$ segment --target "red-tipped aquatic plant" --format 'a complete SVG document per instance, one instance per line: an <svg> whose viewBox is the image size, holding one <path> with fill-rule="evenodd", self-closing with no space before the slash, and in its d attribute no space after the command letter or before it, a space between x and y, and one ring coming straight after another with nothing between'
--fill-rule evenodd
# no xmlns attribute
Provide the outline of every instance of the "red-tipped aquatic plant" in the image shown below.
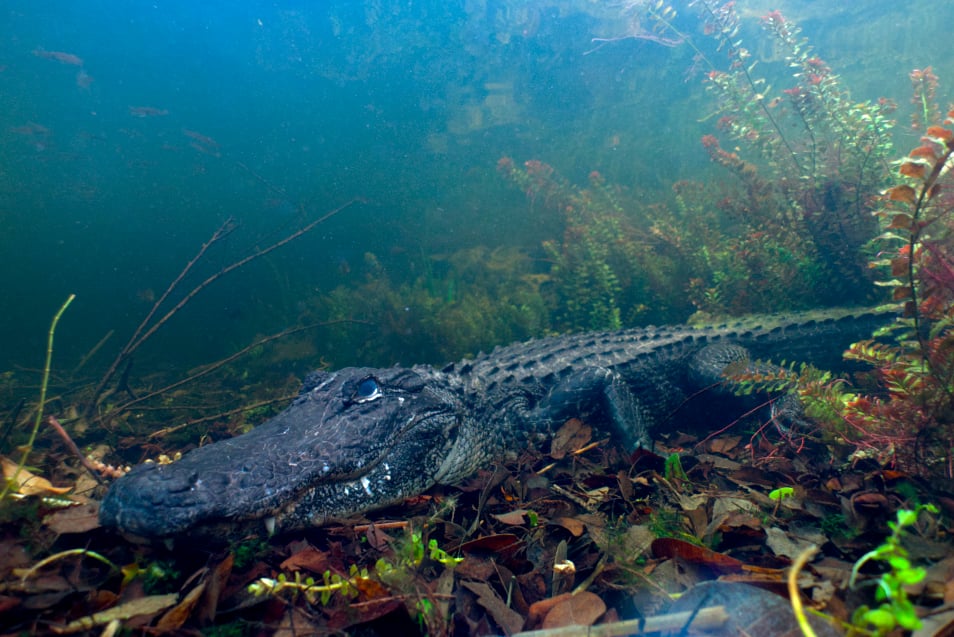
<svg viewBox="0 0 954 637"><path fill-rule="evenodd" d="M949 171L954 153L954 111L950 112L943 125L928 126L919 146L898 163L899 184L885 191L878 216L884 220L885 231L878 240L887 247L873 265L885 269L888 277L879 283L889 288L904 317L891 328L893 342L867 340L853 345L845 356L873 365L885 394L874 396L841 393L839 418L829 421L828 431L840 439L877 455L880 460L896 462L906 470L922 474L954 477L954 213L954 193L947 192L952 182ZM813 394L804 387L803 394Z"/></svg>

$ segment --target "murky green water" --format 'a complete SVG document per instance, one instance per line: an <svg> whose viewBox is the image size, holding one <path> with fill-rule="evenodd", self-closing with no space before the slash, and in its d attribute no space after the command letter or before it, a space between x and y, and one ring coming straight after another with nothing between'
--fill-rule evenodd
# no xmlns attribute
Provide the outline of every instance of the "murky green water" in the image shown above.
<svg viewBox="0 0 954 637"><path fill-rule="evenodd" d="M7 2L0 11L0 292L0 369L36 368L41 363L48 319L70 292L78 296L59 329L55 366L67 376L109 331L114 334L77 373L93 376L105 367L176 275L226 219L234 219L235 231L208 251L173 294L160 315L208 276L349 201L357 202L290 244L227 275L188 303L137 352L134 379L158 370L180 373L289 327L335 319L357 320L299 334L274 349L253 351L249 367L275 365L296 374L320 364L440 362L509 341L556 331L685 319L696 310L750 311L836 302L815 286L845 266L832 258L838 246L813 235L806 250L781 243L757 258L733 262L705 251L713 227L723 245L742 253L763 241L742 218L740 177L711 161L699 139L715 133L725 149L758 166L767 183L787 176L785 165L719 130L718 100L706 79L712 71L733 72L733 59L706 25L723 3L668 3L482 0L416 2L381 0L374 2ZM834 4L829 2L737 2L740 41L767 103L779 117L778 135L795 140L797 157L809 156L788 88L796 84L777 39L758 25L773 8L794 20L837 79L843 102L896 100L895 157L915 146L909 71L931 65L941 79L941 106L954 69L944 43L952 11L938 2L898 5L870 0ZM822 211L862 205L858 178L829 165L808 191ZM500 174L499 159L511 158L523 181ZM783 211L792 202L783 197L758 204ZM532 159L554 169L537 180ZM787 299L776 291L793 280Z"/></svg>

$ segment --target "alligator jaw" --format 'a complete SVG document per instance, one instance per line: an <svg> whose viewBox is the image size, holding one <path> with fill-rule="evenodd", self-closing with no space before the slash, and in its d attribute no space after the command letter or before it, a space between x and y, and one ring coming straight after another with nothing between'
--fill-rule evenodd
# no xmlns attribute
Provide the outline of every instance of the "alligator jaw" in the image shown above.
<svg viewBox="0 0 954 637"><path fill-rule="evenodd" d="M334 373L321 373L310 377L297 400L285 411L247 434L199 448L170 465L144 464L115 482L100 507L100 523L136 536L154 538L178 534L203 525L259 519L282 530L320 523L332 517L383 506L431 486L456 438L459 416L451 394L424 382L430 370L347 368Z"/></svg>

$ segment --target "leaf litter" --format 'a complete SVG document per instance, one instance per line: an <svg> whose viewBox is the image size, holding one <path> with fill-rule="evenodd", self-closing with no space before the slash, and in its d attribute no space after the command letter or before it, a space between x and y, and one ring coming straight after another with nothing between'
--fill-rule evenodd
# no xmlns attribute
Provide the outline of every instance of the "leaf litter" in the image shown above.
<svg viewBox="0 0 954 637"><path fill-rule="evenodd" d="M798 573L797 585L803 603L832 621L811 620L818 635L841 635L860 604L874 605L875 580L881 571L869 564L853 589L848 585L854 563L884 539L894 510L932 501L946 505L944 488L864 462L837 468L821 443L795 449L781 442L726 433L703 440L674 434L655 450L626 456L581 421L570 420L539 450L526 450L454 487L437 487L406 503L319 528L268 538L262 528L220 545L195 542L136 544L97 526L94 517L99 492L87 497L69 494L35 473L20 470L21 498L5 505L0 544L0 624L10 631L57 634L108 634L121 628L144 634L244 634L267 635L340 634L518 635L528 630L544 636L569 626L598 626L607 636L654 628L676 631L709 623L707 635L800 634L786 582L793 561L811 547L821 547L819 555ZM907 539L912 559L927 567L927 577L909 592L925 622L920 635L943 634L954 625L954 561L947 515L923 515ZM68 507L47 500L66 496ZM276 582L262 593L262 581ZM76 471L58 472L78 480Z"/></svg>

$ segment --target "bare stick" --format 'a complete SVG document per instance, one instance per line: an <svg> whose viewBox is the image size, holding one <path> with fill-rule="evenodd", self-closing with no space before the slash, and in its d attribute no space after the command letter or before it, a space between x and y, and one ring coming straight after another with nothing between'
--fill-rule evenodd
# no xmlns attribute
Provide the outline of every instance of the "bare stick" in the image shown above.
<svg viewBox="0 0 954 637"><path fill-rule="evenodd" d="M111 329L93 347L81 358L79 362L74 368L71 373L74 377L79 371L103 346L112 336L115 331Z"/></svg>
<svg viewBox="0 0 954 637"><path fill-rule="evenodd" d="M226 267L204 280L194 288L172 308L130 346L129 351L133 351L139 347L195 296L215 281L230 272L243 266L252 261L269 253L302 236L318 225L360 200L353 199L348 202L329 212L279 241L265 248L261 249Z"/></svg>
<svg viewBox="0 0 954 637"><path fill-rule="evenodd" d="M225 358L206 366L201 370L173 383L133 399L119 406L118 411L122 412L136 404L167 392L198 379L210 373L247 353L257 347L278 339L318 327L343 322L339 321L317 323L288 329L262 338L237 351Z"/></svg>
<svg viewBox="0 0 954 637"><path fill-rule="evenodd" d="M260 183L268 190L284 199L289 199L288 195L285 191L250 168L249 166L242 162L237 160L233 160L233 163ZM302 207L299 203L298 207L300 212Z"/></svg>
<svg viewBox="0 0 954 637"><path fill-rule="evenodd" d="M105 387L115 374L119 366L136 350L190 301L203 290L222 276L244 265L277 249L307 233L315 227L360 200L355 198L334 209L272 245L257 251L211 275L192 289L174 306L146 330L146 327L156 314L160 306L193 266L215 242L227 235L234 227L230 219L217 230L156 302L146 317L141 323L102 379L93 394L92 399L85 415L90 418Z"/></svg>
<svg viewBox="0 0 954 637"><path fill-rule="evenodd" d="M582 636L595 637L612 637L669 631L684 631L690 627L702 631L715 631L725 627L729 620L729 616L724 606L714 606L701 609L693 616L694 610L654 616L646 618L627 620L591 626L574 625L514 633L512 637L578 637Z"/></svg>
<svg viewBox="0 0 954 637"><path fill-rule="evenodd" d="M223 412L190 420L181 424L161 429L153 432L148 435L148 439L157 439L193 425L212 420L224 418L246 411L292 399L299 395L297 393L264 400L249 404Z"/></svg>
<svg viewBox="0 0 954 637"><path fill-rule="evenodd" d="M50 415L47 420L48 424L56 431L69 449L80 461L83 466L93 477L99 484L104 484L100 474L81 451L63 427L55 417Z"/></svg>
<svg viewBox="0 0 954 637"><path fill-rule="evenodd" d="M152 319L161 305L194 266L204 255L211 246L228 235L235 226L230 216L213 234L208 241L203 244L196 255L191 259L158 299L136 329L126 344L120 351L95 388L85 414L87 418L91 416L106 386L112 379L118 369L126 359L138 346L141 340L137 341L140 335Z"/></svg>

